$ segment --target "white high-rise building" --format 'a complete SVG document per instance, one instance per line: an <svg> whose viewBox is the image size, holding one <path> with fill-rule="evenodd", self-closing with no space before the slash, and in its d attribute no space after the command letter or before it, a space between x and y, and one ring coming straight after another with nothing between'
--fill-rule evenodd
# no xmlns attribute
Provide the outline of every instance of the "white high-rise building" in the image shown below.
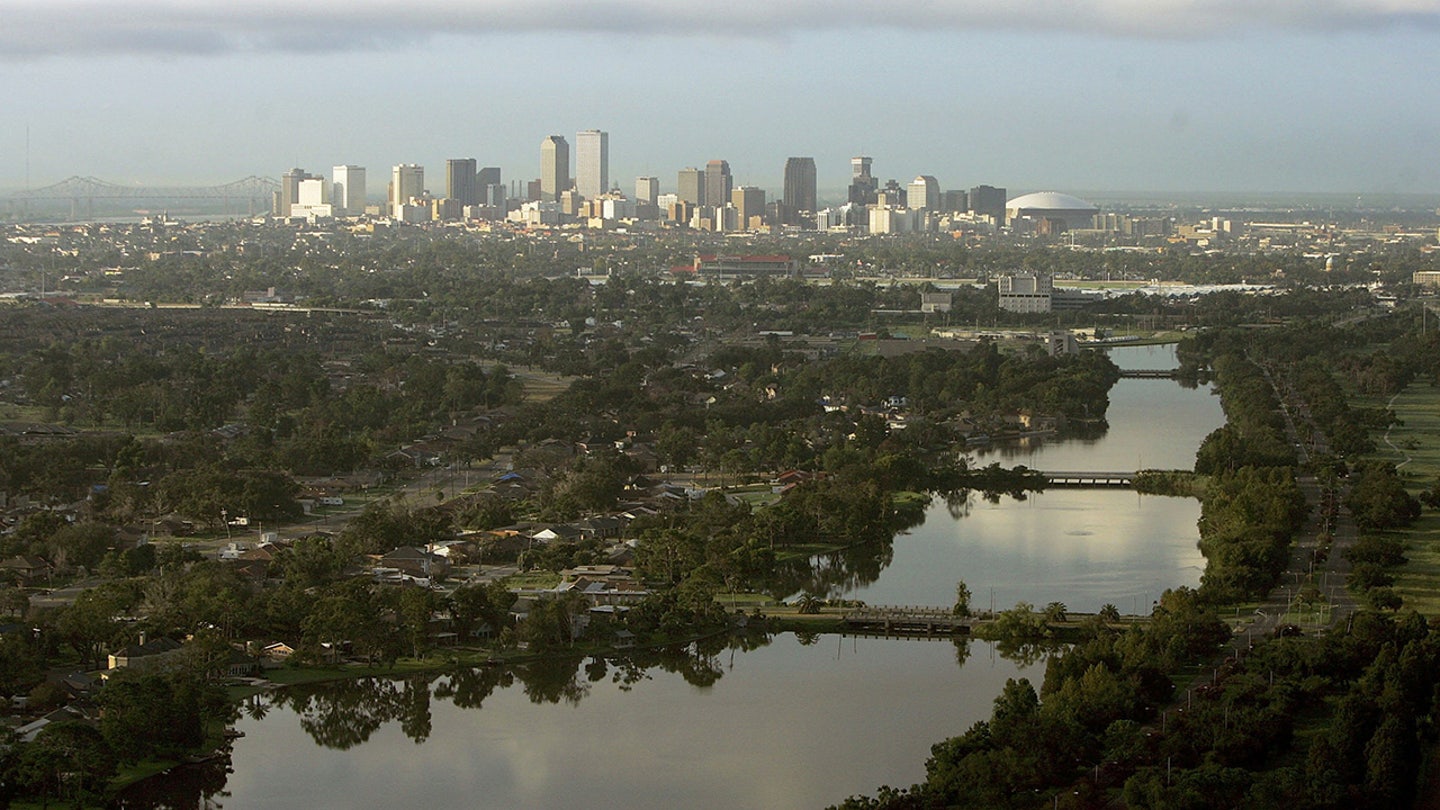
<svg viewBox="0 0 1440 810"><path fill-rule="evenodd" d="M338 216L358 216L363 214L366 201L366 171L364 167L348 165L337 165L332 168L332 185L331 204Z"/></svg>
<svg viewBox="0 0 1440 810"><path fill-rule="evenodd" d="M312 177L300 181L298 185L296 204L309 206L320 205L330 202L328 185L321 177Z"/></svg>
<svg viewBox="0 0 1440 810"><path fill-rule="evenodd" d="M940 208L940 194L938 182L933 176L919 175L907 186L906 201L906 207L910 209L925 209L934 211Z"/></svg>
<svg viewBox="0 0 1440 810"><path fill-rule="evenodd" d="M585 199L594 199L609 191L608 158L608 133L600 130L585 130L577 133L576 156L576 188Z"/></svg>
<svg viewBox="0 0 1440 810"><path fill-rule="evenodd" d="M323 177L310 176L299 181L296 187L296 200L290 207L288 214L292 217L304 217L311 220L321 217L327 218L333 215L333 209L330 203L330 184Z"/></svg>
<svg viewBox="0 0 1440 810"><path fill-rule="evenodd" d="M415 164L400 164L393 167L389 201L392 215L399 218L401 206L407 204L411 199L423 197L424 193L424 170L422 166Z"/></svg>

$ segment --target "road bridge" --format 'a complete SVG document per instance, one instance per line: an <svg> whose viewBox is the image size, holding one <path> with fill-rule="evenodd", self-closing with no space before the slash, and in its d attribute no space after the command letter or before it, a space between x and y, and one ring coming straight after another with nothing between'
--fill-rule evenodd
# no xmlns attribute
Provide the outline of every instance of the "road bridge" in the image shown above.
<svg viewBox="0 0 1440 810"><path fill-rule="evenodd" d="M869 606L850 610L843 616L847 629L863 632L882 632L888 635L922 635L968 633L972 624L971 617L954 614L951 609L931 606Z"/></svg>
<svg viewBox="0 0 1440 810"><path fill-rule="evenodd" d="M1177 368L1168 370L1160 369L1120 369L1120 377L1130 379L1176 379L1181 371Z"/></svg>
<svg viewBox="0 0 1440 810"><path fill-rule="evenodd" d="M1040 473L1047 477L1047 487L1060 488L1128 488L1133 486L1135 472L1071 471L1044 471Z"/></svg>
<svg viewBox="0 0 1440 810"><path fill-rule="evenodd" d="M60 182L38 188L13 192L0 198L12 218L26 219L38 209L53 210L68 205L71 220L95 218L97 201L114 209L132 209L138 206L153 207L180 204L208 204L222 208L225 213L244 213L251 215L270 211L273 192L281 187L275 178L252 176L216 186L132 186L113 183L93 177L72 176Z"/></svg>

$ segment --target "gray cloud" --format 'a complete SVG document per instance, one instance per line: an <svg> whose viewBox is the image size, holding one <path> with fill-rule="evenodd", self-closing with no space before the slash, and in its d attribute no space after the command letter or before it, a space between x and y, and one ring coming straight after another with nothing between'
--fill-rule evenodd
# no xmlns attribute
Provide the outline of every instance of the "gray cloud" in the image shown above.
<svg viewBox="0 0 1440 810"><path fill-rule="evenodd" d="M1395 26L1440 29L1440 0L1017 0L922 0L902 5L889 0L704 0L415 0L404 4L382 0L0 0L0 58L121 53L182 55L235 52L337 52L392 47L438 35L480 36L518 32L560 32L675 36L782 37L808 31L882 29L930 31L989 29L1067 31L1142 38L1198 38L1244 31L1360 30Z"/></svg>

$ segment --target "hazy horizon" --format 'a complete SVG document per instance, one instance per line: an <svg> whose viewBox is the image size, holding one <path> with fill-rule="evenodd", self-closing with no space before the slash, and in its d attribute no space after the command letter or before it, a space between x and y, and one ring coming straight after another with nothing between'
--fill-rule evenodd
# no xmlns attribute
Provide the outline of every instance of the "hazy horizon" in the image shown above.
<svg viewBox="0 0 1440 810"><path fill-rule="evenodd" d="M442 194L444 159L464 156L502 168L506 182L539 177L539 141L551 133L574 134L590 127L610 132L610 181L629 193L637 176L657 176L663 191L674 191L678 169L728 159L736 182L778 190L786 156L814 156L822 195L848 182L850 156L868 154L881 181L933 174L945 190L988 184L1019 190L1137 189L1127 194L1423 195L1440 192L1433 77L1440 74L1440 0L1332 0L1303 4L1274 0L1042 0L1016 5L960 0L907 7L867 0L837 6L813 0L711 4L625 0L602 4L555 0L419 1L400 11L377 0L309 3L128 0L0 0L0 78L11 95L0 131L0 189L40 188L74 176L94 176L117 184L212 185L256 174L275 178L293 165L327 175L334 164L363 164L381 190L394 163L421 163L431 190Z"/></svg>

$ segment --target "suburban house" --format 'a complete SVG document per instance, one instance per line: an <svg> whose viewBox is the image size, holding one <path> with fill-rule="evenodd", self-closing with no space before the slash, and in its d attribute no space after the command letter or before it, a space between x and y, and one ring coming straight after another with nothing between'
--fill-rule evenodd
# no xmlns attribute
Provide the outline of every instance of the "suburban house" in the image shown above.
<svg viewBox="0 0 1440 810"><path fill-rule="evenodd" d="M148 640L142 632L136 644L126 646L109 654L108 665L110 670L126 669L137 672L151 672L160 671L172 666L183 648L180 643L166 637Z"/></svg>
<svg viewBox="0 0 1440 810"><path fill-rule="evenodd" d="M53 566L47 561L40 557L32 555L19 555L0 563L0 578L18 581L26 584L46 578L53 573Z"/></svg>

